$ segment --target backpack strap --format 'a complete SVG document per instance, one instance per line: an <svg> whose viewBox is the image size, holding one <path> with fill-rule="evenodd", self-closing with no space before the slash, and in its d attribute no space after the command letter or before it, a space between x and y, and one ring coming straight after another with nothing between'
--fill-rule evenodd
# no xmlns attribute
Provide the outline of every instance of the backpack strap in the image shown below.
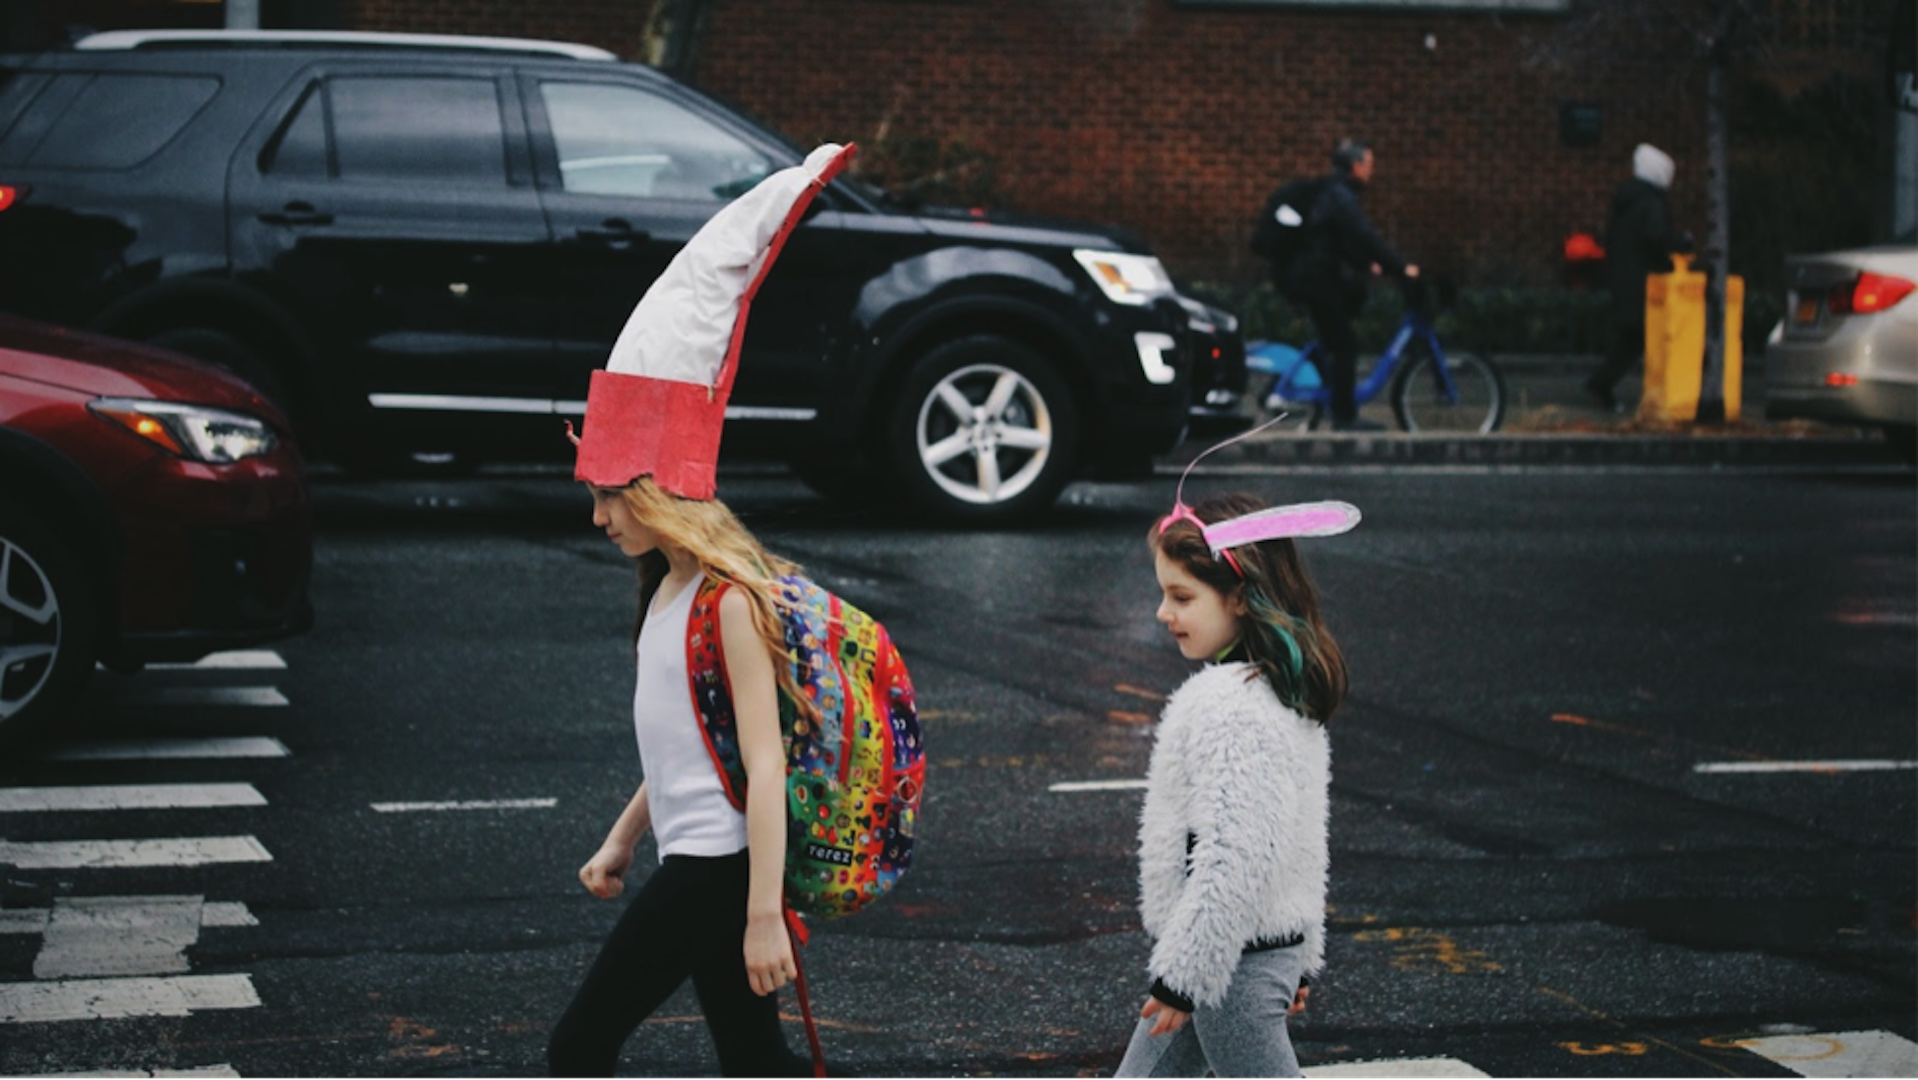
<svg viewBox="0 0 1918 1080"><path fill-rule="evenodd" d="M745 773L719 621L720 601L731 584L709 574L702 582L691 605L686 632L686 658L692 704L709 755L719 775L725 795L735 809L745 812Z"/></svg>

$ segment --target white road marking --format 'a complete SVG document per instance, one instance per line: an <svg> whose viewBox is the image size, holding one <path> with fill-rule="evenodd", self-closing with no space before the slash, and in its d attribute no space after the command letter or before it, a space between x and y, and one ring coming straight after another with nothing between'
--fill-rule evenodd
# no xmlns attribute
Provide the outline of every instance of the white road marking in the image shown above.
<svg viewBox="0 0 1918 1080"><path fill-rule="evenodd" d="M1772 761L1726 762L1706 762L1695 764L1693 772L1705 774L1808 772L1886 771L1918 769L1918 760L1881 760Z"/></svg>
<svg viewBox="0 0 1918 1080"><path fill-rule="evenodd" d="M280 654L272 650L234 650L214 653L192 663L159 663L146 665L149 670L284 670L287 666Z"/></svg>
<svg viewBox="0 0 1918 1080"><path fill-rule="evenodd" d="M250 783L227 783L223 784L178 784L0 788L0 813L177 809L266 805L266 800Z"/></svg>
<svg viewBox="0 0 1918 1080"><path fill-rule="evenodd" d="M200 924L201 928L216 927L247 927L260 925L243 902L206 902L201 909ZM51 913L50 909L39 908L27 909L0 909L0 934L38 934L44 931Z"/></svg>
<svg viewBox="0 0 1918 1080"><path fill-rule="evenodd" d="M261 1002L247 974L153 977L0 983L0 1023L38 1023L76 1020L158 1016L185 1017L196 1011L260 1007Z"/></svg>
<svg viewBox="0 0 1918 1080"><path fill-rule="evenodd" d="M230 1078L242 1075L230 1065L222 1064L186 1069L157 1069L150 1071L93 1071L47 1074L23 1074L15 1080L63 1080L80 1077L95 1078L137 1078L141 1080L148 1078Z"/></svg>
<svg viewBox="0 0 1918 1080"><path fill-rule="evenodd" d="M184 739L112 740L73 744L58 747L43 756L46 760L65 761L103 761L112 760L266 758L291 756L288 748L277 739L260 736Z"/></svg>
<svg viewBox="0 0 1918 1080"><path fill-rule="evenodd" d="M15 842L0 840L0 865L10 865L23 869L96 869L162 866L194 866L216 863L272 861L272 855L252 836L227 836L136 840L102 840Z"/></svg>
<svg viewBox="0 0 1918 1080"><path fill-rule="evenodd" d="M126 896L122 897L64 897L56 899L33 968L34 978L46 980L81 978L183 974L191 969L184 951L198 941L204 901L200 896Z"/></svg>
<svg viewBox="0 0 1918 1080"><path fill-rule="evenodd" d="M139 697L142 704L166 705L275 707L289 705L288 699L275 687L157 687L143 692Z"/></svg>
<svg viewBox="0 0 1918 1080"><path fill-rule="evenodd" d="M1308 1078L1331 1077L1424 1077L1447 1078L1484 1078L1490 1075L1460 1060L1442 1057L1341 1063L1303 1068L1303 1073Z"/></svg>
<svg viewBox="0 0 1918 1080"><path fill-rule="evenodd" d="M1049 792L1064 793L1128 790L1144 790L1147 786L1147 781L1143 779L1074 782L1064 782L1052 784L1048 788Z"/></svg>
<svg viewBox="0 0 1918 1080"><path fill-rule="evenodd" d="M544 809L556 806L557 798L529 798L501 800L477 800L450 802L402 802L369 804L374 811L384 813L458 811L513 809Z"/></svg>
<svg viewBox="0 0 1918 1080"><path fill-rule="evenodd" d="M1771 1036L1739 1040L1738 1044L1801 1076L1825 1078L1918 1076L1918 1044L1886 1031L1862 1031Z"/></svg>

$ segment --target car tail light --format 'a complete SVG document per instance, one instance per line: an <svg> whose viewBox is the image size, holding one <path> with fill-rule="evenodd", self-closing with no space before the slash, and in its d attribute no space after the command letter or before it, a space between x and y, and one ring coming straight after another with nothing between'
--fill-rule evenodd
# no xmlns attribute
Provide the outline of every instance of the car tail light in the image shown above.
<svg viewBox="0 0 1918 1080"><path fill-rule="evenodd" d="M10 208L24 196L26 189L12 185L0 184L0 213Z"/></svg>
<svg viewBox="0 0 1918 1080"><path fill-rule="evenodd" d="M1828 308L1834 314L1868 314L1887 310L1918 288L1918 283L1903 278L1864 271L1848 290L1843 286L1833 288L1828 297Z"/></svg>
<svg viewBox="0 0 1918 1080"><path fill-rule="evenodd" d="M1832 372L1825 375L1824 380L1826 386L1836 388L1855 386L1859 381L1858 375L1838 372Z"/></svg>

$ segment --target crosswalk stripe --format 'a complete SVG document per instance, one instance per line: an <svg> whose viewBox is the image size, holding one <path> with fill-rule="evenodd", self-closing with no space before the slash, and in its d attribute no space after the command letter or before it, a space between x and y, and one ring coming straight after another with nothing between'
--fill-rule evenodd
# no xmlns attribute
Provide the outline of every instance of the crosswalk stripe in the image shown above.
<svg viewBox="0 0 1918 1080"><path fill-rule="evenodd" d="M191 969L184 952L200 939L202 896L130 896L126 897L63 897L56 900L32 969L35 978L43 980L184 974Z"/></svg>
<svg viewBox="0 0 1918 1080"><path fill-rule="evenodd" d="M261 1001L247 974L230 974L0 983L0 1023L39 1023L78 1020L141 1017L184 1017L196 1011L260 1007Z"/></svg>
<svg viewBox="0 0 1918 1080"><path fill-rule="evenodd" d="M1404 1059L1338 1063L1304 1068L1303 1073L1308 1078L1370 1077L1486 1078L1490 1075L1460 1060L1444 1057L1434 1058Z"/></svg>
<svg viewBox="0 0 1918 1080"><path fill-rule="evenodd" d="M93 1070L78 1072L39 1074L23 1074L13 1080L65 1080L78 1077L97 1078L168 1078L230 1078L242 1075L230 1065L222 1064L186 1069L157 1069L149 1071L105 1071Z"/></svg>
<svg viewBox="0 0 1918 1080"><path fill-rule="evenodd" d="M558 803L556 798L540 798L430 802L375 803L369 805L375 812L386 813L464 811L510 809L542 809L553 808Z"/></svg>
<svg viewBox="0 0 1918 1080"><path fill-rule="evenodd" d="M1070 793L1127 790L1144 790L1148 782L1143 779L1123 779L1121 780L1069 782L1056 783L1049 786L1047 791L1055 793Z"/></svg>
<svg viewBox="0 0 1918 1080"><path fill-rule="evenodd" d="M1705 774L1803 772L1826 773L1861 771L1889 771L1918 769L1918 760L1865 759L1861 760L1745 761L1721 762L1702 762L1694 765L1694 773Z"/></svg>
<svg viewBox="0 0 1918 1080"><path fill-rule="evenodd" d="M225 928L258 926L258 920L243 902L207 902L201 907L200 926L204 928L215 927ZM52 909L40 908L18 908L14 909L0 909L0 934L39 934L45 931Z"/></svg>
<svg viewBox="0 0 1918 1080"><path fill-rule="evenodd" d="M218 784L175 784L0 788L0 813L176 809L266 805L266 799L249 783L222 783Z"/></svg>
<svg viewBox="0 0 1918 1080"><path fill-rule="evenodd" d="M11 865L21 869L101 869L162 866L195 866L213 863L262 862L273 859L260 842L250 835L189 838L14 842L0 840L0 865Z"/></svg>
<svg viewBox="0 0 1918 1080"><path fill-rule="evenodd" d="M269 758L291 756L288 748L277 739L262 736L178 739L106 740L57 746L43 756L46 760L65 761L107 761L111 760Z"/></svg>
<svg viewBox="0 0 1918 1080"><path fill-rule="evenodd" d="M140 701L144 704L168 705L277 707L289 705L288 699L275 687L156 687L142 691Z"/></svg>
<svg viewBox="0 0 1918 1080"><path fill-rule="evenodd" d="M272 650L232 650L211 654L193 663L159 663L146 665L149 670L284 670L287 666L280 654Z"/></svg>
<svg viewBox="0 0 1918 1080"><path fill-rule="evenodd" d="M1829 1078L1918 1076L1918 1044L1883 1030L1769 1036L1738 1040L1739 1045L1803 1077Z"/></svg>

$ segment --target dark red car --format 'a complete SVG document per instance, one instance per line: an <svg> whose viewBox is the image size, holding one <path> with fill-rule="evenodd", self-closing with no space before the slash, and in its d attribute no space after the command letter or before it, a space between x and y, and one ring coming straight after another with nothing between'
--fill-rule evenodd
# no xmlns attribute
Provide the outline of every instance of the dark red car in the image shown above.
<svg viewBox="0 0 1918 1080"><path fill-rule="evenodd" d="M216 367L132 343L0 316L0 742L11 742L46 725L71 704L96 662L128 671L148 662L197 660L208 653L294 634L310 626L311 525L304 467L284 415L246 383Z"/></svg>

